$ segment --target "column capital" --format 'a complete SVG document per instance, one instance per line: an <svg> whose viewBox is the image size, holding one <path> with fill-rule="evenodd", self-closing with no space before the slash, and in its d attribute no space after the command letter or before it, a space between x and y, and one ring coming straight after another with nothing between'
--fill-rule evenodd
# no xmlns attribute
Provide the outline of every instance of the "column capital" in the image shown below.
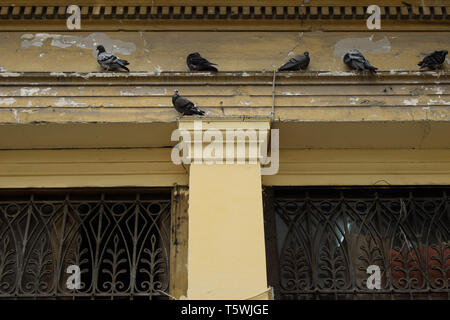
<svg viewBox="0 0 450 320"><path fill-rule="evenodd" d="M175 152L179 153L183 150L183 157L175 155L179 159L183 159L183 162L187 164L194 163L198 164L202 163L211 164L236 164L250 163L255 164L259 162L266 165L268 146L268 142L270 135L270 117L259 118L182 118L178 120L178 131L175 137L183 140L175 148Z"/></svg>
<svg viewBox="0 0 450 320"><path fill-rule="evenodd" d="M229 129L234 130L242 129L269 130L271 126L272 117L253 117L249 118L245 117L219 117L183 117L178 119L178 129L194 130L194 122L201 121L203 130L214 129L221 130L225 130Z"/></svg>

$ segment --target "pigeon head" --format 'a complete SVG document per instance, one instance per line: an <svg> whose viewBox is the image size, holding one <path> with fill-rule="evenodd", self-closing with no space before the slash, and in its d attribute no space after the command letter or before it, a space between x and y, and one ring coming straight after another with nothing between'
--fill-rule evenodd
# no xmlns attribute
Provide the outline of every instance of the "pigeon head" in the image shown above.
<svg viewBox="0 0 450 320"><path fill-rule="evenodd" d="M96 50L100 52L99 53L105 52L105 50L104 46L100 45L98 46L97 46Z"/></svg>
<svg viewBox="0 0 450 320"><path fill-rule="evenodd" d="M304 54L305 56L309 56L309 52L307 51L305 51Z"/></svg>
<svg viewBox="0 0 450 320"><path fill-rule="evenodd" d="M174 95L178 95L179 91L178 90L174 90Z"/></svg>
<svg viewBox="0 0 450 320"><path fill-rule="evenodd" d="M449 53L448 52L447 50L443 50L444 57L445 56Z"/></svg>

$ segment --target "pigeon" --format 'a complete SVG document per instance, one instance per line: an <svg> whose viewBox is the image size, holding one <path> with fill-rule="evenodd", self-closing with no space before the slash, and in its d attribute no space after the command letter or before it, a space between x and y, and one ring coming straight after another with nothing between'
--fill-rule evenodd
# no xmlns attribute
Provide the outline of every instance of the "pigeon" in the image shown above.
<svg viewBox="0 0 450 320"><path fill-rule="evenodd" d="M441 67L444 62L445 62L445 58L449 51L445 50L441 50L443 51L434 51L433 53L426 55L422 61L417 64L422 68L428 67L429 69L434 70Z"/></svg>
<svg viewBox="0 0 450 320"><path fill-rule="evenodd" d="M173 95L172 97L172 101L173 105L178 112L182 114L182 116L187 115L203 115L206 113L205 112L199 109L194 103L189 100L178 95L178 90L175 90Z"/></svg>
<svg viewBox="0 0 450 320"><path fill-rule="evenodd" d="M352 49L344 55L343 62L353 69L358 70L369 70L372 72L376 73L377 68L373 67L369 62L362 54L361 52L355 49Z"/></svg>
<svg viewBox="0 0 450 320"><path fill-rule="evenodd" d="M304 52L304 54L297 55L289 60L289 61L278 69L278 71L292 71L305 70L309 64L310 60L309 54L308 52Z"/></svg>
<svg viewBox="0 0 450 320"><path fill-rule="evenodd" d="M186 62L190 71L211 71L216 72L219 70L216 68L212 66L217 64L209 62L208 60L202 57L201 56L198 52L188 54Z"/></svg>
<svg viewBox="0 0 450 320"><path fill-rule="evenodd" d="M98 63L103 67L105 71L113 71L122 68L129 72L129 69L125 66L130 64L127 60L120 59L113 54L111 53L106 52L104 46L100 45L96 47L98 52L97 59Z"/></svg>

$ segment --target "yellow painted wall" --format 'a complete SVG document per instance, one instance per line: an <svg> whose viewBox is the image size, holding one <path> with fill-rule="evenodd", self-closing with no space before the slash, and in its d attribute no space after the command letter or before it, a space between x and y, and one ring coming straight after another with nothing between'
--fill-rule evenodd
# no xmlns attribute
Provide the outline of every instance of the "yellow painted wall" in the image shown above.
<svg viewBox="0 0 450 320"><path fill-rule="evenodd" d="M186 21L160 20L93 19L82 22L83 30L76 32L66 31L64 19L32 20L0 20L0 188L100 187L189 185L189 235L187 253L183 244L180 254L188 255L188 299L248 299L259 295L267 290L261 185L379 185L450 184L450 112L448 63L440 72L419 72L417 63L427 52L450 47L449 20L382 20L382 31L367 31L364 20L244 20L216 21L207 19ZM243 116L252 118L273 116L272 127L280 130L281 153L279 175L261 177L259 165L209 165L174 166L170 160L170 134L177 126L178 115L172 107L171 98L174 88L208 112L209 121L230 117L240 120ZM96 61L94 46L102 44L130 62L131 74L102 73ZM376 76L360 75L349 71L342 61L343 52L354 47L363 48L365 56L381 71ZM185 56L195 50L219 65L219 75L186 72ZM306 50L310 52L311 62L308 72L277 74L274 83L272 71L293 56ZM310 0L311 5L364 5L367 1ZM302 5L306 2L286 1L251 1L263 5ZM223 5L224 1L208 2L201 0L191 2L201 5ZM415 1L411 4L445 5L440 1ZM386 5L401 5L401 1L381 1ZM229 1L227 5L240 5L242 1ZM163 4L178 5L180 1L172 0ZM79 4L102 4L94 0ZM139 4L149 5L148 1L138 0ZM108 4L130 4L114 1ZM183 291L175 286L177 294Z"/></svg>
<svg viewBox="0 0 450 320"><path fill-rule="evenodd" d="M286 186L337 186L354 185L377 186L402 185L450 185L450 149L430 149L424 150L402 149L364 149L281 149L280 154L280 168L277 175L262 176L263 185Z"/></svg>
<svg viewBox="0 0 450 320"><path fill-rule="evenodd" d="M0 150L0 188L76 187L162 186L189 185L189 166L174 165L170 158L171 149L142 148L138 149L89 149L57 150ZM450 184L450 150L448 148L419 150L405 149L324 149L320 150L296 149L281 149L280 154L280 168L277 175L264 176L260 179L263 185L416 185L441 185ZM206 176L206 183L215 183L213 172L210 176ZM233 189L241 186L237 182Z"/></svg>
<svg viewBox="0 0 450 320"><path fill-rule="evenodd" d="M131 187L135 186L148 187L187 185L188 181L188 172L181 166L177 166L172 163L170 157L171 148L164 149L160 148L134 149L78 149L46 150L0 150L0 188L61 188L84 187Z"/></svg>
<svg viewBox="0 0 450 320"><path fill-rule="evenodd" d="M417 64L423 55L432 51L450 47L450 32L422 32L415 30L408 32L383 31L378 33L367 29L363 23L362 30L357 32L335 31L326 32L301 30L300 23L297 29L283 32L257 31L251 32L240 30L227 32L181 31L177 30L153 32L149 31L107 32L97 31L82 31L75 32L64 30L49 32L30 31L12 32L0 32L1 47L0 52L2 59L0 67L8 71L17 71L90 72L102 71L95 58L96 54L95 45L102 44L109 50L113 50L120 57L130 62L129 70L160 73L162 71L187 71L186 56L192 52L199 52L211 61L217 63L219 71L271 71L286 62L292 55L309 51L311 59L309 70L342 71L348 70L342 60L345 51L357 47L365 50L365 54L372 64L382 70L418 70Z"/></svg>
<svg viewBox="0 0 450 320"><path fill-rule="evenodd" d="M190 168L189 186L190 190L189 204L188 291L188 299L248 299L267 291L266 275L261 182L259 164L249 165L198 165L192 164Z"/></svg>

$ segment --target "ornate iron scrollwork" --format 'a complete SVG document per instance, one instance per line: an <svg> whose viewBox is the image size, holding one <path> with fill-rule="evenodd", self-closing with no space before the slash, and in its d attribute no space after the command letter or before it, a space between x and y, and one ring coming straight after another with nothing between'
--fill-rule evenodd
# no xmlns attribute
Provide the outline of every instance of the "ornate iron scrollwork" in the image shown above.
<svg viewBox="0 0 450 320"><path fill-rule="evenodd" d="M142 297L147 299L164 298L169 286L169 273L170 195L161 195L149 193L114 193L106 192L86 194L68 192L64 193L50 194L31 193L12 196L0 195L0 298L34 297L39 298L75 298L98 299L137 298ZM70 275L65 270L71 265L78 265L81 271L81 285L79 289L68 289L65 282Z"/></svg>
<svg viewBox="0 0 450 320"><path fill-rule="evenodd" d="M266 202L266 217L269 211L275 216L271 220L275 225L277 255L268 265L278 264L279 275L273 284L277 298L287 299L450 299L450 188L405 188L401 189L333 188L301 188L295 189L282 188L274 190L272 202ZM381 271L381 289L369 289L366 282L369 276L366 269L371 265L377 265Z"/></svg>

